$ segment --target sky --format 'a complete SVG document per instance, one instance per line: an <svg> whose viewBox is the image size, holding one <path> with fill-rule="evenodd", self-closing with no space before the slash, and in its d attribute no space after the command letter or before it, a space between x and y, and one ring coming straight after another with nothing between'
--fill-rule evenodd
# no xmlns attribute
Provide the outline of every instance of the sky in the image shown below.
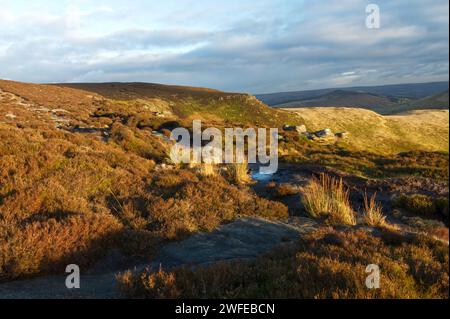
<svg viewBox="0 0 450 319"><path fill-rule="evenodd" d="M198 86L238 92L263 93L335 87L441 81L449 79L449 0L245 0L127 0L0 0L0 78L34 83L75 82L146 82ZM372 2L380 7L380 29L366 28L366 6Z"/></svg>

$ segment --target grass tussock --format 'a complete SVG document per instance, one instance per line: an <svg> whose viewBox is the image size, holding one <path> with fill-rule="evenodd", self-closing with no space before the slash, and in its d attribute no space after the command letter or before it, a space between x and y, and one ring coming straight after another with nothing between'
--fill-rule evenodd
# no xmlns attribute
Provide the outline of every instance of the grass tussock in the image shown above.
<svg viewBox="0 0 450 319"><path fill-rule="evenodd" d="M198 167L198 171L201 176L206 177L212 177L217 176L218 172L218 170L217 165L208 163L203 163Z"/></svg>
<svg viewBox="0 0 450 319"><path fill-rule="evenodd" d="M248 184L252 182L252 179L249 173L248 163L235 163L227 165L227 175L231 182L238 184Z"/></svg>
<svg viewBox="0 0 450 319"><path fill-rule="evenodd" d="M352 208L349 199L349 192L341 179L336 179L321 173L319 178L313 178L309 184L302 189L302 203L308 215L314 218L324 219L331 224L356 225L356 220L355 213Z"/></svg>
<svg viewBox="0 0 450 319"><path fill-rule="evenodd" d="M376 202L376 193L369 198L366 192L364 198L364 221L368 226L377 227L387 227L386 216L382 212L382 208L381 204Z"/></svg>
<svg viewBox="0 0 450 319"><path fill-rule="evenodd" d="M147 270L141 273L126 272L118 276L119 289L127 296L134 298L289 298L297 299L365 298L449 298L449 271L448 245L420 236L406 238L395 233L385 232L376 237L362 230L345 232L324 228L302 238L293 246L278 250L249 262L220 263L215 265L195 268L185 267L167 271L161 269L157 271ZM367 276L366 268L370 263L380 266L380 289L368 289L365 284Z"/></svg>

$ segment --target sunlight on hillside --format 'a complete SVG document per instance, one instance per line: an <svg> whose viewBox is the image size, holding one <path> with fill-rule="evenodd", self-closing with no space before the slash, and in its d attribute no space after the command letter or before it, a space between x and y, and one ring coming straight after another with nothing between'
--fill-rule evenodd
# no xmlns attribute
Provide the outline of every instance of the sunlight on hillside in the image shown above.
<svg viewBox="0 0 450 319"><path fill-rule="evenodd" d="M302 116L309 130L318 130L329 128L336 132L350 132L350 138L339 143L343 146L358 150L363 150L381 154L392 154L400 152L417 150L449 152L449 110L429 110L415 111L393 116L383 116L369 110L350 108L318 108L312 108L290 109L290 111L296 112Z"/></svg>

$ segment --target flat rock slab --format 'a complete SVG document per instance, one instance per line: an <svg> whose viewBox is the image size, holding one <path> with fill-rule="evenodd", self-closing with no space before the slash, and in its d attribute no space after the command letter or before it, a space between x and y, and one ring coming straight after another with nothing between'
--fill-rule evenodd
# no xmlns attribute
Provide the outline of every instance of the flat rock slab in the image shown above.
<svg viewBox="0 0 450 319"><path fill-rule="evenodd" d="M254 258L263 254L271 250L283 242L287 242L297 239L300 234L312 231L315 226L315 222L306 218L301 218L296 226L280 222L272 221L256 218L243 218L229 224L221 226L213 232L209 233L200 233L192 236L186 240L168 245L161 250L160 257L161 261L167 261L162 264L167 266L186 265L196 265L213 263L219 261Z"/></svg>
<svg viewBox="0 0 450 319"><path fill-rule="evenodd" d="M270 221L258 218L243 218L222 226L210 233L202 233L196 234L183 241L169 244L162 248L160 252L151 264L138 264L133 269L140 270L148 267L156 269L161 265L167 269L184 265L190 266L211 264L216 262L243 259L251 259L266 253L282 243L294 240L303 234L311 232L315 229L316 223L308 218L295 218L295 222L289 223ZM103 299L120 298L121 296L115 288L115 274L128 269L112 269L102 274L95 274L83 275L83 269L81 276L81 289L68 290L65 285L66 276L49 276L0 284L0 299L61 299L84 298Z"/></svg>

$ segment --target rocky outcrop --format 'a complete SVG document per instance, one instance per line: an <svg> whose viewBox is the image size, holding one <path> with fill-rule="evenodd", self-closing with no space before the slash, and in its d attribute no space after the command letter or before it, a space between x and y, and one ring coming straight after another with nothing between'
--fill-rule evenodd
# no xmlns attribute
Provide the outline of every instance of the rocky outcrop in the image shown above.
<svg viewBox="0 0 450 319"><path fill-rule="evenodd" d="M301 136L305 137L311 140L321 141L328 142L332 141L336 141L336 139L345 139L349 138L349 132L341 132L334 134L332 130L328 128L321 130L313 132L308 131L305 125L296 126L290 125L284 125L283 130L287 132L297 132Z"/></svg>
<svg viewBox="0 0 450 319"><path fill-rule="evenodd" d="M307 129L305 125L295 126L288 125L284 125L283 128L284 131L295 131L301 134L306 133L307 133Z"/></svg>
<svg viewBox="0 0 450 319"><path fill-rule="evenodd" d="M322 130L312 133L317 137L320 138L326 138L333 137L335 136L331 129L327 129L329 128Z"/></svg>

